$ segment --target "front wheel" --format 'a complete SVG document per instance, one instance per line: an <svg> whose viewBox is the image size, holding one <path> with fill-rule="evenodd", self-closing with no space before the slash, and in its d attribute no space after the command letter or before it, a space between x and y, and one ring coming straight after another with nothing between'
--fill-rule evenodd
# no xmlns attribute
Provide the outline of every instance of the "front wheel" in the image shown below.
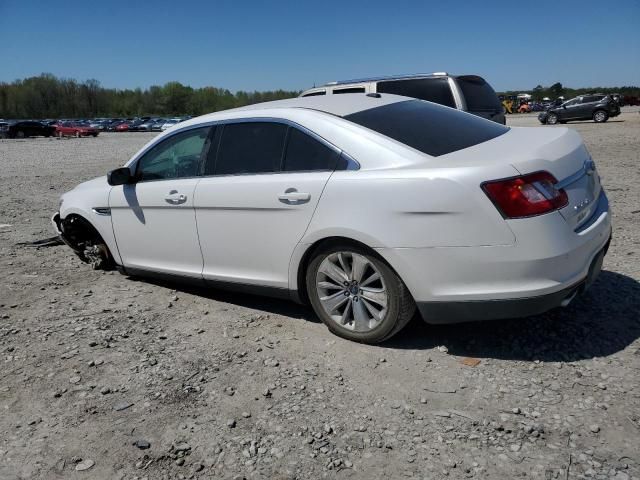
<svg viewBox="0 0 640 480"><path fill-rule="evenodd" d="M554 125L558 123L558 116L554 113L550 113L547 118L546 123L549 125Z"/></svg>
<svg viewBox="0 0 640 480"><path fill-rule="evenodd" d="M602 110L597 110L599 111L594 112L593 117L594 122L597 123L603 123L607 121L608 119L608 115L606 111Z"/></svg>
<svg viewBox="0 0 640 480"><path fill-rule="evenodd" d="M415 304L406 286L393 270L384 262L363 248L347 245L339 245L318 251L312 258L306 273L306 285L309 298L315 312L333 333L344 338L358 342L375 344L384 341L397 333L409 322L415 311Z"/></svg>
<svg viewBox="0 0 640 480"><path fill-rule="evenodd" d="M25 138L26 136L24 131L20 130L19 129L16 133L16 138L21 139Z"/></svg>

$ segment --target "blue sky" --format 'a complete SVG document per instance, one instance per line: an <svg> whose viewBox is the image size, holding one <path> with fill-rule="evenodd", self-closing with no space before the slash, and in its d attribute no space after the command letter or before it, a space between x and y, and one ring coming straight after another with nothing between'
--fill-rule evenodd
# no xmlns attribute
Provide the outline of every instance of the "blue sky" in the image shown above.
<svg viewBox="0 0 640 480"><path fill-rule="evenodd" d="M564 0L527 2L482 0L437 2L371 1L190 1L186 0L57 2L50 1L0 0L0 81L9 81L46 72L82 80L95 77L103 86L122 88L145 87L174 80L197 87L211 85L235 90L302 89L333 80L373 75L442 71L481 74L498 90L533 88L536 84L549 85L557 81L571 87L640 85L640 0L599 2Z"/></svg>

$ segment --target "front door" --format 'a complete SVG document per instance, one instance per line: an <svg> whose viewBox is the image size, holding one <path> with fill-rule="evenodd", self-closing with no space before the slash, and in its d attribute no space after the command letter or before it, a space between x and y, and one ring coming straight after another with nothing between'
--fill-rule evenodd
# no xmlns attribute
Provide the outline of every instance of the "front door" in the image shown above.
<svg viewBox="0 0 640 480"><path fill-rule="evenodd" d="M137 181L133 184L114 187L109 195L113 227L118 248L125 268L144 270L202 278L202 259L195 220L194 201L194 191L199 180L200 160L208 146L209 127L201 127L177 133L163 140L142 156L134 165Z"/></svg>
<svg viewBox="0 0 640 480"><path fill-rule="evenodd" d="M289 264L293 251L307 229L325 185L336 166L338 152L308 133L280 122L253 122L226 124L220 133L217 155L210 155L205 168L205 176L196 187L195 200L196 217L204 262L203 275L205 279L288 289Z"/></svg>

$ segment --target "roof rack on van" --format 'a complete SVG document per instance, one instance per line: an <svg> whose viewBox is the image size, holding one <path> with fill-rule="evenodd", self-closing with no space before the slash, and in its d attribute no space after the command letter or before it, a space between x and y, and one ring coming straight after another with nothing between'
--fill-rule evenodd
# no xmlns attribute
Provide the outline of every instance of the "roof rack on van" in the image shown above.
<svg viewBox="0 0 640 480"><path fill-rule="evenodd" d="M329 86L346 84L368 82L383 80L404 79L417 77L440 76L444 76L449 74L446 72L435 72L431 73L426 73L408 74L398 75L382 76L370 77L355 79L334 81L325 83L323 86Z"/></svg>

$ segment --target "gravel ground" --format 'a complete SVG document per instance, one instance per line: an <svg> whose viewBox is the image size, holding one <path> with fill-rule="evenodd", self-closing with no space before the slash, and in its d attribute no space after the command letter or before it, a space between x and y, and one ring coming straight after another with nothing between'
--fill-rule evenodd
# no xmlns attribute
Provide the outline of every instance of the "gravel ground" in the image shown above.
<svg viewBox="0 0 640 480"><path fill-rule="evenodd" d="M635 109L601 126L588 121L568 125L582 134L598 166L614 210L614 237L600 277L589 293L565 309L529 319L434 327L415 319L404 332L380 347L357 345L332 336L308 308L283 301L135 280L116 273L92 271L63 246L37 249L17 244L52 236L49 220L61 192L124 163L153 134L102 134L97 138L0 140L0 333L0 479L93 479L233 478L266 479L365 478L640 479L640 167L640 116ZM510 116L509 124L539 126L534 115Z"/></svg>

